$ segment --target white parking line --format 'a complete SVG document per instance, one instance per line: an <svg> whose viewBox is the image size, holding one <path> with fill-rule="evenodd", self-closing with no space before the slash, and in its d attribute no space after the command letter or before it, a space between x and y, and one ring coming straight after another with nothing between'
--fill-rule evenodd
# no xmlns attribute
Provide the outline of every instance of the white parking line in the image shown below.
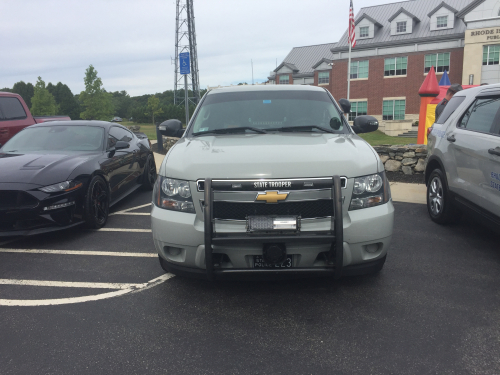
<svg viewBox="0 0 500 375"><path fill-rule="evenodd" d="M101 228L99 229L95 229L94 231L113 232L126 232L145 233L150 233L153 231L150 229L138 229L118 228Z"/></svg>
<svg viewBox="0 0 500 375"><path fill-rule="evenodd" d="M168 273L149 281L148 283L142 284L138 287L123 289L111 292L95 295L79 297L74 297L57 299L37 300L22 300L0 299L0 306L38 306L57 305L77 303L101 300L141 291L146 290L160 284L173 277L173 274Z"/></svg>
<svg viewBox="0 0 500 375"><path fill-rule="evenodd" d="M150 216L150 213L144 213L128 212L123 212L121 213L114 213L109 215L112 215L117 214L121 215L144 216Z"/></svg>
<svg viewBox="0 0 500 375"><path fill-rule="evenodd" d="M146 204L134 207L120 211L114 212L115 213L110 213L109 216L113 215L124 214L130 211L131 211L145 207L150 206L151 206L151 203L147 203L149 204Z"/></svg>
<svg viewBox="0 0 500 375"><path fill-rule="evenodd" d="M97 251L85 251L63 250L35 249L8 249L10 248L2 249L0 247L0 253L28 253L51 254L74 255L88 255L107 256L130 257L156 257L159 255L155 253L143 253L121 252Z"/></svg>
<svg viewBox="0 0 500 375"><path fill-rule="evenodd" d="M40 280L29 280L7 279L0 279L0 285L16 285L31 286L54 287L60 287L83 288L110 289L126 289L141 288L147 285L145 284L119 283L99 283L77 282L44 281Z"/></svg>

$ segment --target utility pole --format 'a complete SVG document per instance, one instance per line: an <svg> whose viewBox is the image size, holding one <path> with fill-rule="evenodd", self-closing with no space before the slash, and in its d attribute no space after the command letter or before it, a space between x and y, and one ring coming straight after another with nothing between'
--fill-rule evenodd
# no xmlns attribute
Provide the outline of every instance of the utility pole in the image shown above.
<svg viewBox="0 0 500 375"><path fill-rule="evenodd" d="M252 85L254 85L254 81L253 68L253 60L251 60L252 75Z"/></svg>
<svg viewBox="0 0 500 375"><path fill-rule="evenodd" d="M189 103L196 105L200 99L199 75L198 66L196 37L194 12L193 5L193 0L176 0L176 27L175 50L175 70L174 93L174 105L185 105L187 109L185 113L188 113ZM179 55L187 52L189 53L190 70L190 74L182 74ZM184 96L179 92L183 87L185 91ZM189 96L189 89L193 95Z"/></svg>

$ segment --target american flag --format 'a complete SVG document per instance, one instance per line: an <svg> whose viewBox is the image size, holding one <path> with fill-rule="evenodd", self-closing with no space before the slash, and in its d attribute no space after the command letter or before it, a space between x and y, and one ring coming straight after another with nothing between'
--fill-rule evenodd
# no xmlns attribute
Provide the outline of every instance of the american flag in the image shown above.
<svg viewBox="0 0 500 375"><path fill-rule="evenodd" d="M352 0L350 1L349 18L349 27L348 34L349 42L353 49L356 45L355 28L355 24L353 6Z"/></svg>

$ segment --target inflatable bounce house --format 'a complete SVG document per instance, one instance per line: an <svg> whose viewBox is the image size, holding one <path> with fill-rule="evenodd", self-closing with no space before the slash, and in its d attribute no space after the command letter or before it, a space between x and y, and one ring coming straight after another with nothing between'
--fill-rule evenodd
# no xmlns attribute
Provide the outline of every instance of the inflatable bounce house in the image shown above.
<svg viewBox="0 0 500 375"><path fill-rule="evenodd" d="M435 111L436 107L444 98L449 87L450 87L451 83L446 71L444 73L439 83L438 83L435 72L434 67L431 68L419 91L419 94L421 98L421 103L419 117L418 138L417 140L418 144L427 144L428 129L435 123ZM476 85L462 85L463 89L465 89L478 86Z"/></svg>

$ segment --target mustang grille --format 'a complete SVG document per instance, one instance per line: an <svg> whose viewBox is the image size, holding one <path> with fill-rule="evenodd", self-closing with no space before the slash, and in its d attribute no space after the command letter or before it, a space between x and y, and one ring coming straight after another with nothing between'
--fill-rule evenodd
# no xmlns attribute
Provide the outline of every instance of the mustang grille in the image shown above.
<svg viewBox="0 0 500 375"><path fill-rule="evenodd" d="M333 202L329 199L322 199L324 200L291 202L285 202L276 204L256 203L220 202L214 200L213 207L213 216L215 219L232 220L245 220L248 215L276 215L280 216L293 215L301 216L302 219L312 218L330 217L334 215L333 210Z"/></svg>
<svg viewBox="0 0 500 375"><path fill-rule="evenodd" d="M29 194L25 192L21 191L10 191L0 190L0 209L4 210L9 209L32 208L38 206L38 200Z"/></svg>

